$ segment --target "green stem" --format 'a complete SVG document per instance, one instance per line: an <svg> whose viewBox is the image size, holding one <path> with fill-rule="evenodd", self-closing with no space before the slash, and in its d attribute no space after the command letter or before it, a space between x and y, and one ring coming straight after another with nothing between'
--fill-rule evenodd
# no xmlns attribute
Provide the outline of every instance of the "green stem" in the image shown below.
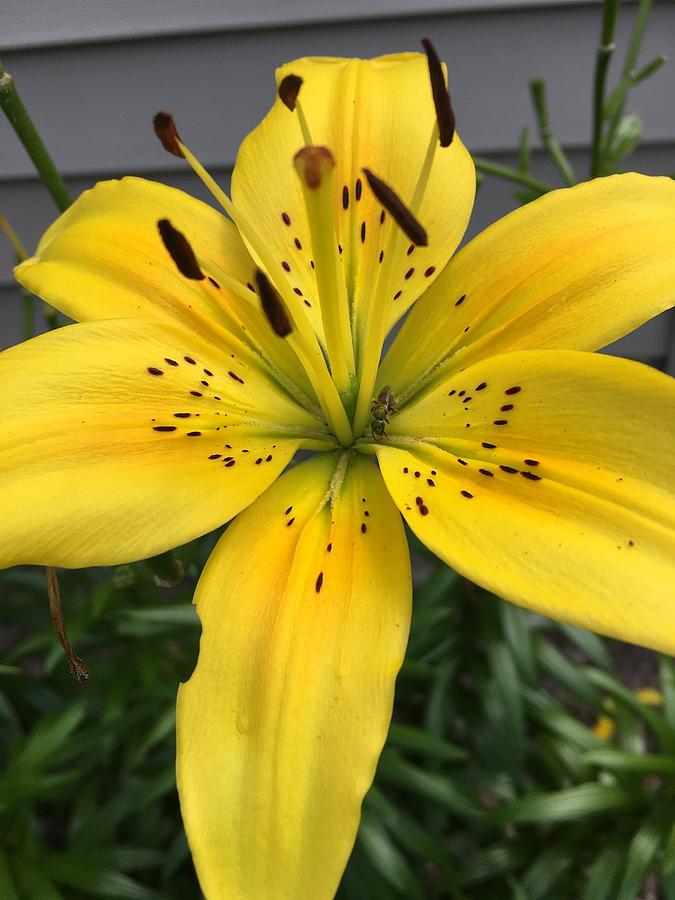
<svg viewBox="0 0 675 900"><path fill-rule="evenodd" d="M35 127L16 89L12 76L0 65L0 105L31 159L42 181L45 185L59 210L63 211L69 207L72 201L65 185Z"/></svg>
<svg viewBox="0 0 675 900"><path fill-rule="evenodd" d="M511 167L496 163L481 157L474 157L474 161L476 169L479 173L492 175L521 185L537 191L541 194L545 194L553 189L550 185L524 172L521 172Z"/></svg>
<svg viewBox="0 0 675 900"><path fill-rule="evenodd" d="M592 178L599 176L602 172L602 135L603 115L606 81L610 60L615 48L614 39L620 0L605 0L603 7L603 14L601 40L597 50L594 80L591 170L590 174Z"/></svg>
<svg viewBox="0 0 675 900"><path fill-rule="evenodd" d="M574 171L561 146L551 130L550 120L544 82L540 79L535 79L530 82L531 95L537 121L540 137L545 148L561 174L567 186L575 184L577 180Z"/></svg>
<svg viewBox="0 0 675 900"><path fill-rule="evenodd" d="M618 94L618 100L611 115L605 145L608 146L622 119L628 94L635 85L657 71L666 60L663 56L657 57L638 72L634 72L652 5L652 0L641 0L632 31L629 46L626 53L619 82L615 90Z"/></svg>

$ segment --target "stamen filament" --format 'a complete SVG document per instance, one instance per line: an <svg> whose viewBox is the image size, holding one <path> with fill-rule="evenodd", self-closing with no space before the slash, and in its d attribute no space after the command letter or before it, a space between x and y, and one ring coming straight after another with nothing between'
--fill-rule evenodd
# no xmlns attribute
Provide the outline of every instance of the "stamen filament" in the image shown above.
<svg viewBox="0 0 675 900"><path fill-rule="evenodd" d="M359 391L353 425L354 436L358 436L365 430L370 414L370 406L373 398L382 349L389 325L389 315L391 307L391 281L395 263L399 256L399 247L402 231L396 220L390 232L384 251L384 261L379 271L373 299L368 306L364 331L367 338L363 343L364 348L362 357L359 361ZM417 194L420 183L419 179L414 193ZM424 179L424 187L428 181L428 172ZM425 244L427 234L422 227ZM422 175L425 169L423 165Z"/></svg>
<svg viewBox="0 0 675 900"><path fill-rule="evenodd" d="M295 158L295 166L301 182L311 236L313 256L328 358L333 376L341 396L350 395L354 384L355 360L349 318L349 311L345 285L338 253L333 200L335 162L328 148L311 146L299 151Z"/></svg>
<svg viewBox="0 0 675 900"><path fill-rule="evenodd" d="M306 372L315 390L323 411L334 429L336 435L344 446L351 445L353 437L348 418L334 382L331 377L316 336L302 306L293 292L280 265L266 248L264 242L260 240L251 222L243 212L235 207L232 201L181 140L176 136L176 144L193 170L215 197L249 243L280 292L291 314L296 330L286 338Z"/></svg>
<svg viewBox="0 0 675 900"><path fill-rule="evenodd" d="M313 143L308 123L301 105L300 101L296 99L296 110L304 142L306 146L313 146Z"/></svg>

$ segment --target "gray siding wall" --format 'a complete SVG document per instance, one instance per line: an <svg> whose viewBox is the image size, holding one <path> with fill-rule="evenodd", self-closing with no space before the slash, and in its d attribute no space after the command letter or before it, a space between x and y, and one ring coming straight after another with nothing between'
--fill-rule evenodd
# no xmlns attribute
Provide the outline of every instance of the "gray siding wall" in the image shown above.
<svg viewBox="0 0 675 900"><path fill-rule="evenodd" d="M264 113L274 97L273 69L284 61L303 55L369 56L419 47L420 36L431 35L448 63L461 136L473 152L504 162L512 158L522 124L534 125L528 99L528 79L539 75L546 79L555 130L582 171L586 171L592 71L599 29L600 4L578 0L418 0L341 0L201 0L190 4L173 0L0 0L0 49L5 67L13 74L43 136L75 194L101 179L134 173L174 184L204 197L202 189L179 162L164 155L152 133L151 117L159 108L172 110L192 148L226 184L239 142ZM0 209L9 217L30 249L56 213L7 123L0 120ZM675 171L675 60L634 92L631 106L644 120L645 141L632 163L636 170L657 174ZM675 366L674 318L667 313L621 344L617 351L661 365ZM11 252L0 245L0 348L21 338L19 294L11 279ZM657 0L644 48L644 62L657 53L675 55L675 4ZM481 189L471 227L472 234L514 206L511 187L489 178ZM617 44L624 49L635 5L627 1L622 12ZM536 167L554 180L546 161L539 158Z"/></svg>

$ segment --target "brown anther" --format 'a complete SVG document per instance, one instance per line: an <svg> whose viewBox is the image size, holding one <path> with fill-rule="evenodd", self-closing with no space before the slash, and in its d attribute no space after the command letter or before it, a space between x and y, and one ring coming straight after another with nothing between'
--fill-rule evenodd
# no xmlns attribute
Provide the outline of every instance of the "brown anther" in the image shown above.
<svg viewBox="0 0 675 900"><path fill-rule="evenodd" d="M188 241L182 233L173 227L168 219L160 219L156 224L165 247L179 271L185 277L192 280L203 280L205 276L199 266L193 250Z"/></svg>
<svg viewBox="0 0 675 900"><path fill-rule="evenodd" d="M294 163L296 170L308 187L315 190L320 187L325 172L329 171L335 167L335 161L332 154L328 148L323 146L305 146L295 154Z"/></svg>
<svg viewBox="0 0 675 900"><path fill-rule="evenodd" d="M154 116L153 123L155 132L166 151L180 158L184 158L184 154L180 147L180 137L177 131L172 115L165 112L159 112Z"/></svg>
<svg viewBox="0 0 675 900"><path fill-rule="evenodd" d="M261 270L256 269L256 280L261 300L262 309L272 328L279 337L287 337L293 329L285 306L282 299L268 278Z"/></svg>
<svg viewBox="0 0 675 900"><path fill-rule="evenodd" d="M418 246L427 246L427 234L425 229L392 188L370 170L365 167L363 170L369 185L375 196L413 243Z"/></svg>
<svg viewBox="0 0 675 900"><path fill-rule="evenodd" d="M434 46L430 40L425 38L422 43L427 56L433 98L439 130L440 146L445 147L450 145L454 136L456 122L440 59Z"/></svg>
<svg viewBox="0 0 675 900"><path fill-rule="evenodd" d="M289 74L283 78L278 87L278 96L287 108L292 111L295 110L298 95L304 80L300 76L293 74Z"/></svg>
<svg viewBox="0 0 675 900"><path fill-rule="evenodd" d="M56 635L65 652L71 673L79 683L87 680L89 676L88 668L81 658L74 651L68 638L63 618L61 600L58 579L56 571L53 567L47 567L46 571L50 614Z"/></svg>

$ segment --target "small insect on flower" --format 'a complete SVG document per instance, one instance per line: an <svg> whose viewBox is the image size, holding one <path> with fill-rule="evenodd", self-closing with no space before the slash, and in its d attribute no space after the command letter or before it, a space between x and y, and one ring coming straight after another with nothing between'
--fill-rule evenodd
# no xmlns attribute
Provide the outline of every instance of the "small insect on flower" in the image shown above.
<svg viewBox="0 0 675 900"><path fill-rule="evenodd" d="M396 411L396 402L391 387L387 384L373 400L371 407L371 424L370 422L371 433L374 439L380 441L385 434L385 427L389 422L389 415Z"/></svg>

